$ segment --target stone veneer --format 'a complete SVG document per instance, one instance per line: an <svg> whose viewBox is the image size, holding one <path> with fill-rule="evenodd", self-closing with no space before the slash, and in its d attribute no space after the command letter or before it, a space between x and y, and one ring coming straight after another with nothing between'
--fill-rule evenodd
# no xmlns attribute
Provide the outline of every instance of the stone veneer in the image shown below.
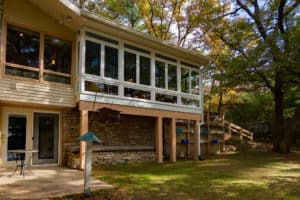
<svg viewBox="0 0 300 200"><path fill-rule="evenodd" d="M150 161L155 161L155 152L153 151L111 151L109 152L95 152L93 155L93 164L95 165L108 164L114 164L129 163L133 162Z"/></svg>
<svg viewBox="0 0 300 200"><path fill-rule="evenodd" d="M155 147L155 119L150 117L146 117L127 115L121 115L120 121L118 122L103 123L99 121L99 113L95 112L89 112L89 131L94 132L97 137L101 140L101 144L93 145L95 147L118 146L131 147L132 150L125 150L93 151L93 165L102 164L112 164L141 161L154 161L155 155L154 147L153 150L136 150L132 147L137 146ZM63 164L72 167L78 167L79 161L79 143L77 140L80 130L80 114L78 110L74 109L70 110L66 110L63 114L63 147L64 153Z"/></svg>

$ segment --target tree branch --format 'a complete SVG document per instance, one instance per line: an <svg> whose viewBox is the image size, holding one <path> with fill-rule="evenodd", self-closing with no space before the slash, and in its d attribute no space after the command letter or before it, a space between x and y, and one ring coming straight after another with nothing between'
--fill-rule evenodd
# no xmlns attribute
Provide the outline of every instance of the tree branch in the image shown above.
<svg viewBox="0 0 300 200"><path fill-rule="evenodd" d="M278 22L277 24L279 29L282 34L285 34L286 32L283 25L284 13L284 8L286 4L287 0L281 0L278 7Z"/></svg>
<svg viewBox="0 0 300 200"><path fill-rule="evenodd" d="M260 34L263 39L266 40L267 36L266 31L263 25L260 20L260 12L258 4L256 0L252 2L253 7L254 5L255 10L254 12L255 14L252 13L250 9L239 0L237 0L237 4L254 20Z"/></svg>

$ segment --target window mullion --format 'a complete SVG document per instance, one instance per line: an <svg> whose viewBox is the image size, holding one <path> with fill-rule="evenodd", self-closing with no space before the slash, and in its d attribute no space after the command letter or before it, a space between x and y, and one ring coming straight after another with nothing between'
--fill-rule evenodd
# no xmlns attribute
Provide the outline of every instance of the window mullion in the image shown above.
<svg viewBox="0 0 300 200"><path fill-rule="evenodd" d="M120 43L119 53L118 60L119 58L118 67L118 78L121 83L120 82L118 94L121 98L122 97L124 96L124 73L125 69L123 68L125 68L124 53L125 52L124 49L124 43L122 40Z"/></svg>
<svg viewBox="0 0 300 200"><path fill-rule="evenodd" d="M181 104L181 92L182 94L181 89L181 65L179 59L177 62L177 91L178 91L180 95L178 97L177 102L180 106Z"/></svg>
<svg viewBox="0 0 300 200"><path fill-rule="evenodd" d="M189 83L189 94L191 94L192 89L191 85L192 87L191 80L191 70L189 67L189 79L188 77Z"/></svg>
<svg viewBox="0 0 300 200"><path fill-rule="evenodd" d="M138 54L136 54L136 83L139 84L140 84L140 55Z"/></svg>
<svg viewBox="0 0 300 200"><path fill-rule="evenodd" d="M100 77L103 78L104 78L104 74L105 68L104 70L105 66L105 45L101 44L101 49L100 53L101 51L100 55L101 59L100 60Z"/></svg>
<svg viewBox="0 0 300 200"><path fill-rule="evenodd" d="M168 89L168 65L169 64L165 63L165 89Z"/></svg>
<svg viewBox="0 0 300 200"><path fill-rule="evenodd" d="M39 52L39 81L42 82L44 81L44 33L40 33L40 42L39 49L40 47Z"/></svg>

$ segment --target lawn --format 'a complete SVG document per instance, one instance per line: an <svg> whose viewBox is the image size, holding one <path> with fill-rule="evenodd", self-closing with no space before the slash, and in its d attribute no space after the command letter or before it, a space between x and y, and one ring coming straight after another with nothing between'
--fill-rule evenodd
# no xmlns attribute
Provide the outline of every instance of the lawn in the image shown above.
<svg viewBox="0 0 300 200"><path fill-rule="evenodd" d="M95 177L112 184L117 187L114 190L94 193L92 199L214 199L260 199L264 200L271 199L300 199L300 153L295 153L285 156L269 152L261 151L251 151L241 153L221 155L208 157L203 161L181 160L175 163L165 163L161 164L151 163L142 163L95 167L93 168Z"/></svg>

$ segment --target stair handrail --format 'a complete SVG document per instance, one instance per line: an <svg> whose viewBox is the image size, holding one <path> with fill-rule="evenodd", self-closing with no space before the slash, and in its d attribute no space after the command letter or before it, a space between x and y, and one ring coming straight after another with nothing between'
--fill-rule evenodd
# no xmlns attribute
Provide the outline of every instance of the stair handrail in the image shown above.
<svg viewBox="0 0 300 200"><path fill-rule="evenodd" d="M241 127L240 126L233 123L229 121L225 120L224 119L224 124L227 128L228 130L228 134L231 135L232 135L232 131L233 132L239 135L240 139L243 140L244 138L244 137L248 139L252 142L253 140L253 132L250 131Z"/></svg>

